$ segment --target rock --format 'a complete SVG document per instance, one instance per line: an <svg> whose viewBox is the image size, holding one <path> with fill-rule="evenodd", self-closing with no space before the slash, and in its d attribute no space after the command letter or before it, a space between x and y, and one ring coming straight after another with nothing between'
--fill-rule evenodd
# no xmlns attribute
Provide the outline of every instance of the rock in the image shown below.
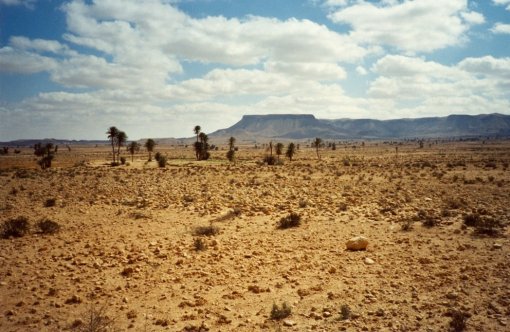
<svg viewBox="0 0 510 332"><path fill-rule="evenodd" d="M283 319L283 325L289 327L295 326L296 324L296 322L292 320L285 319L284 321Z"/></svg>
<svg viewBox="0 0 510 332"><path fill-rule="evenodd" d="M370 265L376 264L375 263L375 261L370 258L366 257L364 260L365 264Z"/></svg>
<svg viewBox="0 0 510 332"><path fill-rule="evenodd" d="M358 236L347 240L346 245L347 250L355 251L362 250L366 250L366 249L368 245L368 239L362 236Z"/></svg>
<svg viewBox="0 0 510 332"><path fill-rule="evenodd" d="M502 249L502 246L504 246L500 243L494 243L493 245L493 249Z"/></svg>

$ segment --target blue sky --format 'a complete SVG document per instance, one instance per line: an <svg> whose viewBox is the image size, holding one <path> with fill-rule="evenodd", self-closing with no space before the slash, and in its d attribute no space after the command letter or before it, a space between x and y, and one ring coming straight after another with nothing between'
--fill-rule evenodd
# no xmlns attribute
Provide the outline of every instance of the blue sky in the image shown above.
<svg viewBox="0 0 510 332"><path fill-rule="evenodd" d="M297 113L314 115L319 118L369 118L386 119L406 117L444 116L450 114L510 113L510 0L469 1L465 0L389 0L371 1L349 0L97 0L93 1L21 0L0 0L0 141L31 138L106 139L105 130L113 125L127 132L130 139L153 137L188 137L197 123L206 133L232 125L247 114Z"/></svg>

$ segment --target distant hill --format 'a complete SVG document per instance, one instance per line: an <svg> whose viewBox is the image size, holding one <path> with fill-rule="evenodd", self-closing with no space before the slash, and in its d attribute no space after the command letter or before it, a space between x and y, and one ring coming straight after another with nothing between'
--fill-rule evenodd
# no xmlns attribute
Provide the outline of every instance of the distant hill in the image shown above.
<svg viewBox="0 0 510 332"><path fill-rule="evenodd" d="M300 115L290 114L288 115L245 115L239 122L228 128L216 131L209 136L213 138L233 136L242 140L254 140L263 138L280 139L308 139L318 137L325 139L395 139L410 138L496 136L510 136L510 115L495 114L479 115L472 116L468 115L452 115L445 117L438 117L407 119L384 120L364 119L348 119L326 120L318 119L311 115Z"/></svg>
<svg viewBox="0 0 510 332"><path fill-rule="evenodd" d="M16 146L23 147L30 147L38 143L46 144L47 143L51 143L54 145L59 145L63 146L68 145L98 145L111 144L106 140L72 140L49 138L43 139L25 139L15 140L7 142L0 142L0 145Z"/></svg>
<svg viewBox="0 0 510 332"><path fill-rule="evenodd" d="M443 138L488 136L493 137L510 137L510 115L494 113L479 115L451 115L444 117L435 117L408 119L380 120L370 119L317 119L314 115L286 114L256 115L245 115L239 122L228 128L219 130L209 134L212 144L225 143L228 137L234 136L239 143L244 142L254 142L271 139L290 140L304 140L319 137L323 139L393 139L416 138ZM106 145L111 143L107 140L71 140L49 139L26 139L7 142L0 142L0 146L31 146L40 142L58 145ZM154 138L158 144L184 145L193 143L196 137L186 138ZM137 142L144 143L146 139L142 139Z"/></svg>

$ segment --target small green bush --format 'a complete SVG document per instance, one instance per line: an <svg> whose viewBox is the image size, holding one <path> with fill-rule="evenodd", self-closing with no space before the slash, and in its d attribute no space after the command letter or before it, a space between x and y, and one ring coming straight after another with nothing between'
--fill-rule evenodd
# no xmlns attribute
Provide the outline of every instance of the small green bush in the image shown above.
<svg viewBox="0 0 510 332"><path fill-rule="evenodd" d="M283 229L292 228L300 226L301 220L301 216L298 214L293 212L288 215L289 216L283 217L281 218L278 223L278 227L279 229Z"/></svg>
<svg viewBox="0 0 510 332"><path fill-rule="evenodd" d="M30 224L27 217L21 216L16 218L5 221L2 226L2 230L1 234L3 238L16 237L21 237L28 233L30 226Z"/></svg>
<svg viewBox="0 0 510 332"><path fill-rule="evenodd" d="M280 320L289 317L291 314L291 307L285 302L284 301L281 307L281 309L275 302L273 305L271 311L270 318L273 320Z"/></svg>

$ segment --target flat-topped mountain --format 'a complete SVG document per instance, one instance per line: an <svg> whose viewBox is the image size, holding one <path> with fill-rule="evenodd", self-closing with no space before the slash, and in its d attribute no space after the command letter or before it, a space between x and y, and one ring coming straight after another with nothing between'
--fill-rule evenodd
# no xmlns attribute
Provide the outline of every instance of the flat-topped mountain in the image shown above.
<svg viewBox="0 0 510 332"><path fill-rule="evenodd" d="M232 136L246 140L254 140L258 138L304 139L318 137L329 139L391 139L425 137L452 137L487 136L510 136L510 115L497 114L477 115L473 116L467 115L452 115L444 117L436 117L409 119L379 120L369 119L344 119L330 120L318 119L311 115L282 114L284 115L246 115L237 123L226 129L219 130L211 134L211 137L223 137Z"/></svg>

